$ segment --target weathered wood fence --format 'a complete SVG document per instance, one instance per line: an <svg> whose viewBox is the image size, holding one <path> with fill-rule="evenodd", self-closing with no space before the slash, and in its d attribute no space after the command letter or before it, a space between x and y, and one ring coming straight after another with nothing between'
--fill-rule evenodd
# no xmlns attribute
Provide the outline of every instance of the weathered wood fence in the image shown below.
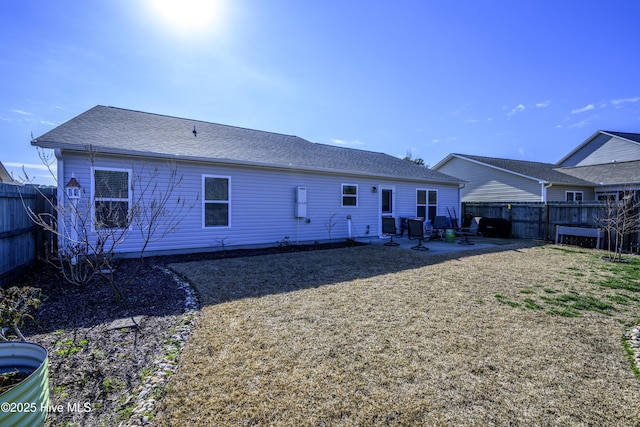
<svg viewBox="0 0 640 427"><path fill-rule="evenodd" d="M598 218L604 218L603 208L604 202L550 202L546 203L538 202L516 202L512 203L492 202L463 202L462 207L463 214L469 214L473 216L499 218L507 219L512 223L512 237L539 239L550 241L555 240L556 226L598 227Z"/></svg>
<svg viewBox="0 0 640 427"><path fill-rule="evenodd" d="M52 213L51 201L55 202L55 189L37 189L32 186L18 186L6 184L0 184L0 286L21 274L25 269L37 262L39 256L43 256L46 247L52 247L54 236L46 235L44 231L34 224L27 213L26 208L30 208L34 213Z"/></svg>

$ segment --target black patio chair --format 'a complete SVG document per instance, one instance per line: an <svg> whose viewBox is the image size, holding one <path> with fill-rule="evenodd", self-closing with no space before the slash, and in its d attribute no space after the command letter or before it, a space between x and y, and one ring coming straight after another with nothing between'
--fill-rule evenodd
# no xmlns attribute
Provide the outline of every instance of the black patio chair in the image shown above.
<svg viewBox="0 0 640 427"><path fill-rule="evenodd" d="M448 227L447 220L447 216L435 216L433 223L433 239L443 239L445 236L445 231Z"/></svg>
<svg viewBox="0 0 640 427"><path fill-rule="evenodd" d="M382 217L382 234L390 237L390 241L383 244L389 246L399 246L399 244L393 241L393 237L397 235L395 218L391 217Z"/></svg>
<svg viewBox="0 0 640 427"><path fill-rule="evenodd" d="M474 245L474 243L469 240L469 237L476 236L478 232L478 228L480 217L474 217L471 215L466 218L459 230L456 230L457 234L458 232L462 238L458 243L464 245Z"/></svg>
<svg viewBox="0 0 640 427"><path fill-rule="evenodd" d="M424 233L424 224L422 220L416 219L408 219L408 235L409 239L418 239L419 241L416 246L411 247L411 249L416 250L426 250L430 249L422 244L425 238Z"/></svg>

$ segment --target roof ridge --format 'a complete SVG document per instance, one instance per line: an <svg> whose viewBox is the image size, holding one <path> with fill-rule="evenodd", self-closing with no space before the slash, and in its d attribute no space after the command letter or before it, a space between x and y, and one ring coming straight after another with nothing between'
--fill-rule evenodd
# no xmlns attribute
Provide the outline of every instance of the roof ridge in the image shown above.
<svg viewBox="0 0 640 427"><path fill-rule="evenodd" d="M163 118L167 118L181 120L189 122L195 122L218 126L261 133L265 133L275 135L301 139L306 141L311 142L303 138L293 135L276 132L260 130L241 126L230 125L203 120L169 115L125 108L119 107L100 105L96 105L96 107L108 108L123 111L158 117Z"/></svg>
<svg viewBox="0 0 640 427"><path fill-rule="evenodd" d="M479 158L499 160L515 161L520 162L535 163L549 165L553 166L556 165L555 163L547 162L532 160L527 160L517 159L502 157L482 156L480 155L472 155L456 153L451 154L465 157L474 158Z"/></svg>

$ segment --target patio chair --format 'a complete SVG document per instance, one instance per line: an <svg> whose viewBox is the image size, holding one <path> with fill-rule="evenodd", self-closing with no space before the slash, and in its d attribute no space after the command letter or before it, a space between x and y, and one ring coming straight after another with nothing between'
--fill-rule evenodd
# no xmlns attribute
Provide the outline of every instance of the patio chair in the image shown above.
<svg viewBox="0 0 640 427"><path fill-rule="evenodd" d="M393 236L397 236L396 227L396 223L395 218L391 217L382 217L382 234L386 236L390 236L390 241L383 244L389 246L399 246L399 244L393 241Z"/></svg>
<svg viewBox="0 0 640 427"><path fill-rule="evenodd" d="M445 235L445 231L448 227L447 220L447 216L435 216L433 223L433 235L434 239L444 239Z"/></svg>
<svg viewBox="0 0 640 427"><path fill-rule="evenodd" d="M408 235L409 239L418 239L419 241L416 246L411 247L411 249L416 250L426 250L430 249L422 244L425 238L424 233L424 225L422 220L416 219L408 219Z"/></svg>
<svg viewBox="0 0 640 427"><path fill-rule="evenodd" d="M481 217L475 217L471 215L466 217L461 228L457 230L463 239L458 242L459 244L468 245L473 245L474 243L469 240L469 236L477 236L479 223Z"/></svg>

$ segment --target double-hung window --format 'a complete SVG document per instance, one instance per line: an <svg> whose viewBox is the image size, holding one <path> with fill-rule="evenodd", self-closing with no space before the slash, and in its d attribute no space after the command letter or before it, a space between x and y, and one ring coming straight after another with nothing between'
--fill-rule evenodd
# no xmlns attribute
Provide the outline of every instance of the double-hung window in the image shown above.
<svg viewBox="0 0 640 427"><path fill-rule="evenodd" d="M204 227L230 227L230 177L220 176L203 176L203 223Z"/></svg>
<svg viewBox="0 0 640 427"><path fill-rule="evenodd" d="M416 216L419 217L433 221L437 213L437 190L417 189L416 208Z"/></svg>
<svg viewBox="0 0 640 427"><path fill-rule="evenodd" d="M582 202L583 200L583 192L581 191L566 191L566 201L569 202Z"/></svg>
<svg viewBox="0 0 640 427"><path fill-rule="evenodd" d="M126 228L129 226L130 190L131 186L130 179L131 175L129 170L105 169L100 169L96 168L93 172L93 177L94 225L96 229L107 228Z"/></svg>
<svg viewBox="0 0 640 427"><path fill-rule="evenodd" d="M342 184L342 207L350 207L352 206L357 207L358 184Z"/></svg>

